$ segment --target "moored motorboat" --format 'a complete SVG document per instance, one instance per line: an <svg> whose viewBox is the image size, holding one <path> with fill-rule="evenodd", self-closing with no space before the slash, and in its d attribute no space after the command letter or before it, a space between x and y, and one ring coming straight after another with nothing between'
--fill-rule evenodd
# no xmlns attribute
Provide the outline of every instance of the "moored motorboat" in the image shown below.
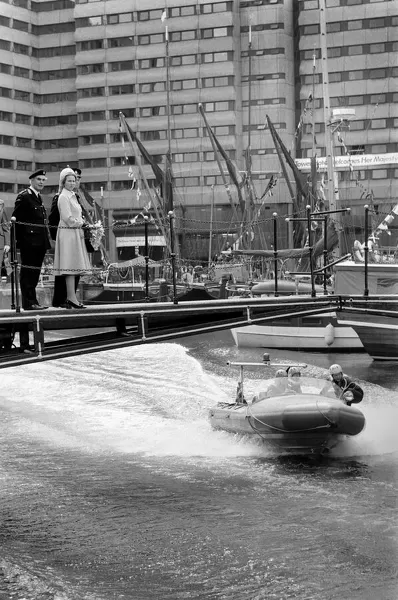
<svg viewBox="0 0 398 600"><path fill-rule="evenodd" d="M350 406L350 392L345 391L345 398L337 397L333 386L330 382L312 377L301 377L294 382L290 376L263 381L259 390L251 399L245 399L243 392L243 377L239 383L237 398L232 403L222 402L211 408L208 415L212 428L261 438L271 449L292 454L322 454L330 450L348 438L359 434L365 428L365 416L356 406ZM242 371L244 363L234 363L240 365Z"/></svg>

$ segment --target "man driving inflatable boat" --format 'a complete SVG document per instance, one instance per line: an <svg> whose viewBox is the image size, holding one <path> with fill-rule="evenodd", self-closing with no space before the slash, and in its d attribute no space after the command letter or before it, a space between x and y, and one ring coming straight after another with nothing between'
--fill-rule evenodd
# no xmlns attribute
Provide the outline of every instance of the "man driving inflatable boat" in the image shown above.
<svg viewBox="0 0 398 600"><path fill-rule="evenodd" d="M364 393L363 389L348 376L343 372L342 367L338 364L333 364L329 369L330 378L328 382L324 387L321 393L326 393L332 389L336 396L343 399L348 406L354 403L358 403L362 401Z"/></svg>

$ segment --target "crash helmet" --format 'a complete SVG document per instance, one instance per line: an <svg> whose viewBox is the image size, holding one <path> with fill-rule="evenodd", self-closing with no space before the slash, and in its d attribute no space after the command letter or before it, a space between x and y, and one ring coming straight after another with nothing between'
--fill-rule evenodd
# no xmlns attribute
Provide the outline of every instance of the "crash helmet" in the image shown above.
<svg viewBox="0 0 398 600"><path fill-rule="evenodd" d="M278 369L275 374L275 377L287 377L287 373L286 373L285 369Z"/></svg>
<svg viewBox="0 0 398 600"><path fill-rule="evenodd" d="M329 371L331 375L342 374L343 372L342 367L338 364L334 364L330 366Z"/></svg>
<svg viewBox="0 0 398 600"><path fill-rule="evenodd" d="M290 377L295 376L301 376L301 372L299 368L300 367L293 366L289 368L289 375Z"/></svg>

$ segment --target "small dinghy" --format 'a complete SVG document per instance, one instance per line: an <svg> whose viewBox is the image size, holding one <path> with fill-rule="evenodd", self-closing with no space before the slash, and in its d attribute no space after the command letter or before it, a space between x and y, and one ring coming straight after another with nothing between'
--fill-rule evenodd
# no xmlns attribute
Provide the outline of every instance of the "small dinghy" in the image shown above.
<svg viewBox="0 0 398 600"><path fill-rule="evenodd" d="M256 366L265 363L229 363L241 367L241 376L238 386L236 400L231 403L219 403L209 410L209 419L213 428L235 433L257 436L276 450L293 454L324 454L349 437L357 435L365 428L365 416L356 406L350 406L352 395L350 391L345 391L343 397L336 396L337 391L331 382L313 377L277 377L262 381L258 391L251 399L246 399L243 392L243 369L245 365ZM274 365L274 367L287 367L287 365Z"/></svg>

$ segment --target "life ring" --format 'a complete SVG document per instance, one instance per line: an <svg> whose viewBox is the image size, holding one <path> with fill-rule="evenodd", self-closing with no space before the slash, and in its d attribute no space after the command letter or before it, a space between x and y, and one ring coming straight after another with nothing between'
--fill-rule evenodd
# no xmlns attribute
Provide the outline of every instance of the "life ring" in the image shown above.
<svg viewBox="0 0 398 600"><path fill-rule="evenodd" d="M354 244L354 248L353 252L355 261L360 262L364 262L365 258L365 255L363 247L361 243L357 240L355 240Z"/></svg>
<svg viewBox="0 0 398 600"><path fill-rule="evenodd" d="M335 339L335 329L331 322L325 328L324 338L327 345L327 346L331 346L333 343Z"/></svg>

